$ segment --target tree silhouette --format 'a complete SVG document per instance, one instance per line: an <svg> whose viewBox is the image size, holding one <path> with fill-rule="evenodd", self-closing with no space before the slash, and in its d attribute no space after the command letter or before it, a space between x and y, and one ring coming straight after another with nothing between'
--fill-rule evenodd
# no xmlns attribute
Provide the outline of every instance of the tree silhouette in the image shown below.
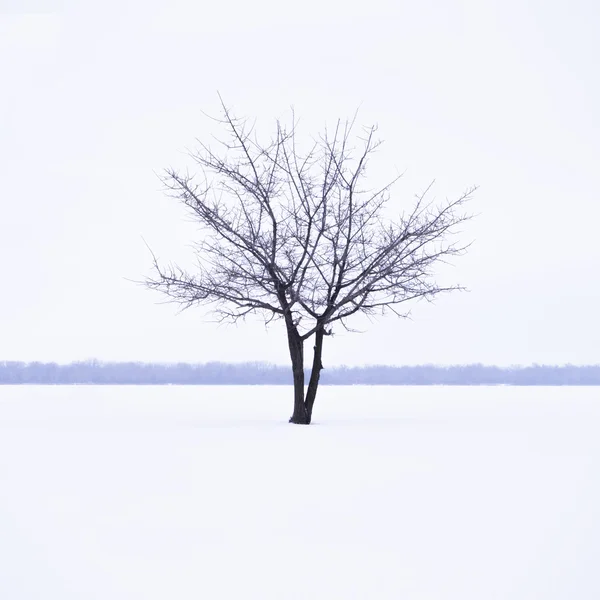
<svg viewBox="0 0 600 600"><path fill-rule="evenodd" d="M294 383L294 407L290 423L310 424L320 376L324 339L336 324L346 327L352 315L392 312L401 317L406 316L405 303L421 298L431 299L438 294L460 288L437 285L432 267L446 258L460 254L468 247L453 241L459 225L471 217L462 210L476 188L469 189L457 199L440 204L427 200L429 188L396 221L386 218L385 211L395 179L377 190L364 187L368 161L381 143L375 138L376 127L364 128L355 136L355 119L338 123L332 131L326 130L303 150L297 135L298 124L293 114L290 127L277 119L273 136L263 144L246 119L237 119L222 102L222 116L217 119L227 133L218 143L219 151L202 142L190 155L199 168L200 176L169 169L162 178L169 192L187 207L201 227L201 237L194 244L197 268L192 273L175 265L161 266L154 255L154 276L145 281L149 288L159 290L185 308L198 304L210 304L220 319L234 322L252 313L262 313L267 323L280 318L285 322ZM311 375L305 392L304 343L314 337Z"/></svg>

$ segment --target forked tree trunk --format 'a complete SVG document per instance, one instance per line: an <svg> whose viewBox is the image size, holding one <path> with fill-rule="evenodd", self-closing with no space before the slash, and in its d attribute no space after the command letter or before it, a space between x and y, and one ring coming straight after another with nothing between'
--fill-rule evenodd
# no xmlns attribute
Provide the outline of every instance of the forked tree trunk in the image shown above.
<svg viewBox="0 0 600 600"><path fill-rule="evenodd" d="M296 424L311 424L312 413L320 377L320 373L323 368L321 359L325 330L323 326L319 327L315 333L315 340L313 361L310 379L306 395L304 393L304 364L303 341L296 328L292 323L287 323L288 342L292 364L294 388L294 410L289 422Z"/></svg>
<svg viewBox="0 0 600 600"><path fill-rule="evenodd" d="M320 377L320 373L323 368L322 361L322 356L323 340L325 333L324 327L320 325L315 334L315 340L313 360L311 375L305 401L307 424L311 424L313 406L315 401Z"/></svg>

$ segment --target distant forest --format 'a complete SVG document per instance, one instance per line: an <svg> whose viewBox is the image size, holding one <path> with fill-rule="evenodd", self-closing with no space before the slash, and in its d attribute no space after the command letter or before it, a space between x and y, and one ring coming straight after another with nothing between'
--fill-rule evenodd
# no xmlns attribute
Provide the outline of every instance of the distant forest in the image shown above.
<svg viewBox="0 0 600 600"><path fill-rule="evenodd" d="M0 362L0 384L54 384L58 385L79 384L122 385L292 385L291 368L263 363L224 363L214 362L203 364L154 364L131 362L122 363L101 362L93 360L64 365L53 363L31 362ZM537 365L522 367L499 367L475 364L460 366L379 366L347 367L343 366L326 369L322 372L322 383L326 385L547 385L600 385L600 365L590 366L551 366Z"/></svg>

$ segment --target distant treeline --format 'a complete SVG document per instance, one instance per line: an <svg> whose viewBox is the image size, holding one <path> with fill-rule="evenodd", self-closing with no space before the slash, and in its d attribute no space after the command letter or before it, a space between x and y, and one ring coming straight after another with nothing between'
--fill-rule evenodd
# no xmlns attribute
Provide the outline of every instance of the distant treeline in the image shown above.
<svg viewBox="0 0 600 600"><path fill-rule="evenodd" d="M58 384L155 385L175 384L187 385L291 385L291 368L263 363L238 363L234 364L214 362L203 364L152 364L131 362L123 363L87 361L64 365L53 363L0 362L0 384ZM522 367L498 367L476 364L461 366L391 366L335 367L322 371L322 383L332 385L499 385L600 385L600 365L590 366L550 366L538 365Z"/></svg>

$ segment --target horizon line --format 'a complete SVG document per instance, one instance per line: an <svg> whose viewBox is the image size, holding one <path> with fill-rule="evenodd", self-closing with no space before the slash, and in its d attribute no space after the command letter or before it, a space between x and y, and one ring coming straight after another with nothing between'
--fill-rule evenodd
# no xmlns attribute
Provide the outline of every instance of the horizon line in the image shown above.
<svg viewBox="0 0 600 600"><path fill-rule="evenodd" d="M183 361L152 361L130 360L107 360L95 358L88 358L63 362L59 361L35 360L16 360L0 359L0 365L12 364L35 365L54 365L62 367L85 364L106 365L120 365L131 364L147 366L199 366L216 365L242 367L292 368L289 364L276 363L269 361L253 360L239 361L226 361L218 360L197 362ZM537 363L521 364L517 363L504 365L476 362L468 363L426 363L404 364L367 363L359 365L338 364L323 368L325 370L350 369L386 368L395 369L418 368L425 367L443 369L472 367L501 369L554 368L600 368L600 363L585 363L581 364L573 363ZM308 370L311 365L307 365Z"/></svg>

